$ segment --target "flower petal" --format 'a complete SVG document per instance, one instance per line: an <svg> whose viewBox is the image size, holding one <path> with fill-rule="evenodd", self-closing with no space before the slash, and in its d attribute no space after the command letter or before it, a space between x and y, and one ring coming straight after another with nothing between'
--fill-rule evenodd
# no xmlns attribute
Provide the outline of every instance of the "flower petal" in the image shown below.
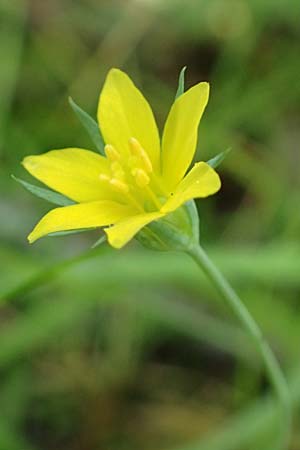
<svg viewBox="0 0 300 450"><path fill-rule="evenodd" d="M155 212L153 213L147 213L139 215L134 216L124 220L111 227L104 230L106 232L110 245L118 249L122 247L128 243L134 236L140 230L149 223L158 219L164 216L164 214L160 212Z"/></svg>
<svg viewBox="0 0 300 450"><path fill-rule="evenodd" d="M107 174L109 169L109 163L105 158L92 151L75 148L69 148L60 150L53 150L41 155L29 156L24 159L22 163L28 172L36 178L51 188L67 196L73 200L79 202L87 202L104 199L112 199L116 197L111 189L99 180L100 173Z"/></svg>
<svg viewBox="0 0 300 450"><path fill-rule="evenodd" d="M204 198L217 192L221 186L221 182L218 174L205 162L200 162L195 164L191 170L179 184L173 194L162 207L161 211L167 213L173 211L192 198Z"/></svg>
<svg viewBox="0 0 300 450"><path fill-rule="evenodd" d="M148 154L155 170L159 170L160 160L160 143L158 131L154 117L150 106L146 100L127 75L123 72L117 69L111 69L108 74L102 91L100 96L98 108L98 119L100 128L106 144L112 144L120 152L124 152L127 157L129 149L128 144L129 139L133 137L137 139Z"/></svg>
<svg viewBox="0 0 300 450"><path fill-rule="evenodd" d="M138 212L134 208L111 201L95 201L97 202L84 203L53 209L42 218L28 237L29 242L31 243L44 236L55 232L73 230L85 228L92 228L104 226L114 223Z"/></svg>
<svg viewBox="0 0 300 450"><path fill-rule="evenodd" d="M209 93L209 84L204 81L191 88L177 99L172 106L165 125L162 141L162 172L165 184L171 191L184 176L193 158L196 148L197 141L198 127L201 117L208 101Z"/></svg>

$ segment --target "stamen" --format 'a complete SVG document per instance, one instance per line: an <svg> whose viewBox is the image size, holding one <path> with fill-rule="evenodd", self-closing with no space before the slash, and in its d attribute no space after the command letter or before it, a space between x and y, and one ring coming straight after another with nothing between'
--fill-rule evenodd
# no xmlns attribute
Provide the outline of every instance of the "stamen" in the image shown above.
<svg viewBox="0 0 300 450"><path fill-rule="evenodd" d="M149 186L150 185L146 185L144 188L147 193L149 197L152 201L158 210L160 210L162 205L161 204L159 200L152 190Z"/></svg>
<svg viewBox="0 0 300 450"><path fill-rule="evenodd" d="M107 144L104 149L105 151L106 157L112 162L118 161L120 160L120 156L119 152L115 149L115 147L109 144Z"/></svg>
<svg viewBox="0 0 300 450"><path fill-rule="evenodd" d="M136 156L140 158L143 164L145 171L149 173L152 173L153 169L151 161L147 153L141 145L138 140L133 137L129 139L129 143L131 150L132 153Z"/></svg>
<svg viewBox="0 0 300 450"><path fill-rule="evenodd" d="M139 211L144 212L144 201L148 198L155 207L160 211L161 204L159 199L150 187L150 184L154 175L151 161L147 153L138 140L132 137L129 140L130 153L125 161L113 145L109 144L105 145L105 153L109 163L109 174L100 174L98 179L108 184L117 192L125 196L130 203L136 207ZM139 192L139 188L143 190Z"/></svg>
<svg viewBox="0 0 300 450"><path fill-rule="evenodd" d="M127 184L120 180L116 178L113 178L109 180L110 185L117 191L126 194L129 192L129 188Z"/></svg>
<svg viewBox="0 0 300 450"><path fill-rule="evenodd" d="M99 179L104 182L109 184L114 190L126 196L126 197L130 202L133 205L141 212L144 213L144 209L143 208L135 198L131 195L130 190L128 184L127 184L121 180L116 178L112 178L105 174L99 174Z"/></svg>
<svg viewBox="0 0 300 450"><path fill-rule="evenodd" d="M123 181L125 176L125 173L122 166L121 165L118 161L114 161L116 162L111 163L111 170L113 174L113 178L117 178Z"/></svg>
<svg viewBox="0 0 300 450"><path fill-rule="evenodd" d="M149 184L150 180L149 176L146 173L143 169L135 169L137 170L133 170L136 183L140 188L143 188Z"/></svg>

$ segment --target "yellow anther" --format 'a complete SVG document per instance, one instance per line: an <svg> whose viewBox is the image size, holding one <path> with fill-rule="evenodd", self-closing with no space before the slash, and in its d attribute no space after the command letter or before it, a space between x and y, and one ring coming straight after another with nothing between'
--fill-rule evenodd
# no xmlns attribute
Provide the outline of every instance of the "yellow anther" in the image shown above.
<svg viewBox="0 0 300 450"><path fill-rule="evenodd" d="M150 159L148 155L145 150L141 147L141 156L140 154L145 170L149 173L151 173L153 170L152 164Z"/></svg>
<svg viewBox="0 0 300 450"><path fill-rule="evenodd" d="M133 170L136 183L140 188L143 188L149 184L150 180L149 176L146 173L143 169L135 169L137 170Z"/></svg>
<svg viewBox="0 0 300 450"><path fill-rule="evenodd" d="M106 156L111 162L118 161L120 160L120 156L119 152L115 149L115 147L109 144L107 144L104 149L105 151Z"/></svg>
<svg viewBox="0 0 300 450"><path fill-rule="evenodd" d="M132 137L129 140L130 150L131 148L131 153L136 156L140 156L140 150L141 146L138 140Z"/></svg>
<svg viewBox="0 0 300 450"><path fill-rule="evenodd" d="M131 150L132 154L138 157L139 157L146 172L151 173L153 170L152 164L150 159L147 153L141 145L138 140L133 137L129 139L129 143Z"/></svg>
<svg viewBox="0 0 300 450"><path fill-rule="evenodd" d="M110 185L117 191L125 194L129 192L129 188L127 184L120 180L116 178L112 178L111 180L110 178Z"/></svg>

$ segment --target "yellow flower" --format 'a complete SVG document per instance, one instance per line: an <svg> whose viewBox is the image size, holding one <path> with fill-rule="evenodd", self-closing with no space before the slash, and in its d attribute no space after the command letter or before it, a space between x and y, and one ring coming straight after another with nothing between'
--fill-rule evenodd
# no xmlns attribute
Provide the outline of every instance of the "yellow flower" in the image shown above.
<svg viewBox="0 0 300 450"><path fill-rule="evenodd" d="M116 248L121 248L139 232L142 228L172 212L191 199L206 197L218 191L221 184L218 174L205 162L196 163L186 175L196 149L198 125L207 103L209 94L209 85L205 82L199 83L177 98L172 106L165 125L161 145L157 126L151 108L141 93L125 73L117 69L112 69L108 74L99 100L98 111L98 120L100 129L105 142L105 157L92 151L76 148L49 151L43 155L29 156L22 161L29 173L51 188L65 195L77 203L70 206L60 207L52 210L42 218L28 237L30 243L50 233L87 228L104 227L109 243Z"/></svg>

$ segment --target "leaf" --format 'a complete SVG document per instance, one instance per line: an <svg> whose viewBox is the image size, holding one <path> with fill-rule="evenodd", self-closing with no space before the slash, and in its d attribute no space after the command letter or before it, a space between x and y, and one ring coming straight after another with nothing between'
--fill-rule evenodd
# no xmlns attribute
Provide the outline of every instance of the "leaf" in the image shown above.
<svg viewBox="0 0 300 450"><path fill-rule="evenodd" d="M22 185L28 191L36 196L56 205L63 206L68 206L74 204L76 203L64 195L55 192L46 188L42 188L38 186L34 185L14 176L15 175L11 175L13 179Z"/></svg>
<svg viewBox="0 0 300 450"><path fill-rule="evenodd" d="M207 165L208 164L213 168L215 168L219 166L224 160L227 156L231 150L231 148L229 148L224 151L218 154L214 157L207 161Z"/></svg>
<svg viewBox="0 0 300 450"><path fill-rule="evenodd" d="M102 235L92 246L91 248L93 249L101 245L105 242L106 242L107 238L106 240L106 235Z"/></svg>
<svg viewBox="0 0 300 450"><path fill-rule="evenodd" d="M181 70L179 76L178 84L178 88L176 94L175 99L179 98L184 92L185 84L185 72L187 68L185 65Z"/></svg>
<svg viewBox="0 0 300 450"><path fill-rule="evenodd" d="M70 105L82 124L84 126L91 138L100 154L104 155L104 148L105 144L98 125L96 121L87 113L75 103L73 99L69 96L69 101Z"/></svg>

